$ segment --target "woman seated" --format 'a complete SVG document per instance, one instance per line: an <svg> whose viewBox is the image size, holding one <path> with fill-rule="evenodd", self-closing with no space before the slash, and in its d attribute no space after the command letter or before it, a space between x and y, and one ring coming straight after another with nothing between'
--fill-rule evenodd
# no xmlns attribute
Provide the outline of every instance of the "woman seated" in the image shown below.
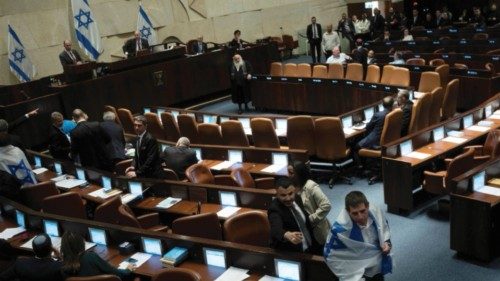
<svg viewBox="0 0 500 281"><path fill-rule="evenodd" d="M414 41L414 40L413 36L412 36L407 28L403 30L403 35L404 35L402 39L402 41Z"/></svg>

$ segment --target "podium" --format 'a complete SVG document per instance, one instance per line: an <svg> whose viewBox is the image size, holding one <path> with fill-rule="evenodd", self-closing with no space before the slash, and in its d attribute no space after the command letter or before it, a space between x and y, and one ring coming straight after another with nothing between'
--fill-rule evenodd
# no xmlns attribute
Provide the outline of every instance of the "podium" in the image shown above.
<svg viewBox="0 0 500 281"><path fill-rule="evenodd" d="M72 83L91 79L93 78L93 74L95 70L97 67L97 63L93 61L89 62L83 63L82 64L64 65L63 68L67 83Z"/></svg>

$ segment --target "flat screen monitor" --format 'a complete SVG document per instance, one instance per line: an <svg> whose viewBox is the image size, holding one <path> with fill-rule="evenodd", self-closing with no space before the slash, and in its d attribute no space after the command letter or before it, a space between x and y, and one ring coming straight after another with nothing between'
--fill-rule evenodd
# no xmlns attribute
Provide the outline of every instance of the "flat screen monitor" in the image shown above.
<svg viewBox="0 0 500 281"><path fill-rule="evenodd" d="M177 115L178 117L179 113L178 111L171 111L171 113L174 119L177 120Z"/></svg>
<svg viewBox="0 0 500 281"><path fill-rule="evenodd" d="M250 119L248 118L240 118L238 119L241 123L243 128L251 128L250 123Z"/></svg>
<svg viewBox="0 0 500 281"><path fill-rule="evenodd" d="M237 163L242 163L243 161L243 154L241 150L228 150L228 157L229 161Z"/></svg>
<svg viewBox="0 0 500 281"><path fill-rule="evenodd" d="M226 252L223 250L216 249L210 248L203 248L205 262L207 265L219 267L226 268Z"/></svg>
<svg viewBox="0 0 500 281"><path fill-rule="evenodd" d="M469 127L473 125L473 116L471 113L470 115L464 116L463 119L463 127L464 129Z"/></svg>
<svg viewBox="0 0 500 281"><path fill-rule="evenodd" d="M475 191L480 189L485 186L485 171L483 171L473 176L473 190Z"/></svg>
<svg viewBox="0 0 500 281"><path fill-rule="evenodd" d="M352 116L347 116L342 118L342 122L343 128L351 128L353 125L353 120Z"/></svg>
<svg viewBox="0 0 500 281"><path fill-rule="evenodd" d="M128 184L130 193L138 196L142 196L143 192L143 187L141 182L129 181Z"/></svg>
<svg viewBox="0 0 500 281"><path fill-rule="evenodd" d="M192 149L196 152L196 156L198 160L202 160L203 159L202 156L202 152L201 148L194 148Z"/></svg>
<svg viewBox="0 0 500 281"><path fill-rule="evenodd" d="M55 162L54 163L54 168L55 172L59 175L62 175L63 173L63 171L61 163Z"/></svg>
<svg viewBox="0 0 500 281"><path fill-rule="evenodd" d="M222 117L221 115L220 120L221 124L223 122L229 121L231 119L228 117Z"/></svg>
<svg viewBox="0 0 500 281"><path fill-rule="evenodd" d="M485 118L487 118L492 115L493 111L492 109L492 105L489 105L485 107Z"/></svg>
<svg viewBox="0 0 500 281"><path fill-rule="evenodd" d="M217 116L209 115L203 115L203 123L216 123L217 119Z"/></svg>
<svg viewBox="0 0 500 281"><path fill-rule="evenodd" d="M164 111L165 113L165 109L160 109L162 108L158 109L157 110L157 114L161 121L161 115Z"/></svg>
<svg viewBox="0 0 500 281"><path fill-rule="evenodd" d="M405 141L400 144L400 148L401 156L405 156L413 151L412 142L411 140L406 140L408 141Z"/></svg>
<svg viewBox="0 0 500 281"><path fill-rule="evenodd" d="M59 237L59 235L58 222L54 220L43 220L44 230L47 235L54 237Z"/></svg>
<svg viewBox="0 0 500 281"><path fill-rule="evenodd" d="M149 108L144 108L144 113L150 113L151 111L151 109Z"/></svg>
<svg viewBox="0 0 500 281"><path fill-rule="evenodd" d="M300 262L284 260L280 259L275 259L275 269L277 277L282 278L288 280L297 280L297 281L301 280L300 275L301 277L301 266Z"/></svg>
<svg viewBox="0 0 500 281"><path fill-rule="evenodd" d="M19 227L20 226L24 228L26 228L26 224L25 215L23 212L17 210L15 211L16 213L16 221Z"/></svg>
<svg viewBox="0 0 500 281"><path fill-rule="evenodd" d="M365 121L367 121L371 120L374 114L374 108L372 107L370 107L364 110L364 115Z"/></svg>
<svg viewBox="0 0 500 281"><path fill-rule="evenodd" d="M285 130L286 132L287 128L287 119L277 118L279 119L275 119L276 124L276 128L280 130Z"/></svg>
<svg viewBox="0 0 500 281"><path fill-rule="evenodd" d="M169 145L165 144L161 144L161 150L162 152L165 151L166 148L171 147Z"/></svg>
<svg viewBox="0 0 500 281"><path fill-rule="evenodd" d="M82 180L86 180L85 170L84 170L80 168L76 168L75 171L76 169L76 175L77 179Z"/></svg>
<svg viewBox="0 0 500 281"><path fill-rule="evenodd" d="M102 186L105 192L111 191L112 189L111 178L106 176L102 176L101 178L102 184Z"/></svg>
<svg viewBox="0 0 500 281"><path fill-rule="evenodd" d="M238 206L237 201L237 196L235 192L223 191L219 191L219 194L220 204L224 206Z"/></svg>
<svg viewBox="0 0 500 281"><path fill-rule="evenodd" d="M438 141L444 138L445 137L445 133L444 128L442 125L441 127L434 128L432 134L433 134L433 138L434 142Z"/></svg>
<svg viewBox="0 0 500 281"><path fill-rule="evenodd" d="M288 165L288 154L284 153L272 153L272 161L273 165L289 166Z"/></svg>
<svg viewBox="0 0 500 281"><path fill-rule="evenodd" d="M142 237L143 252L154 255L162 255L162 249L161 240L147 237Z"/></svg>
<svg viewBox="0 0 500 281"><path fill-rule="evenodd" d="M379 111L384 111L384 107L383 104L379 104L378 107L378 111L381 112Z"/></svg>
<svg viewBox="0 0 500 281"><path fill-rule="evenodd" d="M38 168L42 167L42 162L40 157L38 156L34 156L35 167Z"/></svg>
<svg viewBox="0 0 500 281"><path fill-rule="evenodd" d="M107 245L106 233L105 230L102 229L89 227L88 229L91 242L101 245Z"/></svg>

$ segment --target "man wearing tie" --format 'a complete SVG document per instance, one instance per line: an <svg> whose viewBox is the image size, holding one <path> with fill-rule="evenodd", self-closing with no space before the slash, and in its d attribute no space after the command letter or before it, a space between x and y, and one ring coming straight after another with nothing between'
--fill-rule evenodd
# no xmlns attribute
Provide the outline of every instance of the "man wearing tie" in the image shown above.
<svg viewBox="0 0 500 281"><path fill-rule="evenodd" d="M140 33L139 31L135 31L134 34L134 38L127 40L123 47L123 51L128 57L135 56L138 51L144 50L149 48L149 45L147 40L143 38L141 38Z"/></svg>
<svg viewBox="0 0 500 281"><path fill-rule="evenodd" d="M60 61L63 66L68 65L77 65L82 64L82 60L81 57L77 51L72 49L72 46L71 41L67 40L66 39L63 43L64 49L59 55L59 57Z"/></svg>
<svg viewBox="0 0 500 281"><path fill-rule="evenodd" d="M271 228L271 247L282 250L320 254L321 250L318 243L315 239L313 233L309 220L309 215L305 210L301 199L296 194L296 188L288 177L278 178L276 185L276 197L272 202L268 210L268 218Z"/></svg>
<svg viewBox="0 0 500 281"><path fill-rule="evenodd" d="M321 59L321 43L322 39L321 37L323 33L322 32L322 28L320 24L316 23L316 18L312 16L311 21L311 25L310 23L307 27L307 36L310 47L311 54L313 63L319 63Z"/></svg>
<svg viewBox="0 0 500 281"><path fill-rule="evenodd" d="M192 48L191 53L194 54L201 54L206 52L207 48L207 44L203 42L203 37L201 36L192 44Z"/></svg>

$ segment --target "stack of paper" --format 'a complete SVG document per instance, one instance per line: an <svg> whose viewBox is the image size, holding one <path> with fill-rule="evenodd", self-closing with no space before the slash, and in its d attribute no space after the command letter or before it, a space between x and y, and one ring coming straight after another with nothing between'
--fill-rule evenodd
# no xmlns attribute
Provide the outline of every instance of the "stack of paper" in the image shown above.
<svg viewBox="0 0 500 281"><path fill-rule="evenodd" d="M457 137L458 137L458 138L463 136L464 134L465 133L461 131L457 131L453 130L454 131L450 131L446 134L448 134L448 136Z"/></svg>
<svg viewBox="0 0 500 281"><path fill-rule="evenodd" d="M241 281L251 276L247 274L248 270L234 267L231 266L231 267L226 270L222 275L218 277L215 281Z"/></svg>
<svg viewBox="0 0 500 281"><path fill-rule="evenodd" d="M275 173L283 169L284 168L286 168L286 165L280 164L273 164L261 170L262 172L271 173Z"/></svg>
<svg viewBox="0 0 500 281"><path fill-rule="evenodd" d="M228 207L225 207L217 213L217 214L219 218L224 218L224 219L228 218L234 214L242 208L230 206L226 206Z"/></svg>
<svg viewBox="0 0 500 281"><path fill-rule="evenodd" d="M165 209L169 208L182 200L181 198L177 198L169 197L158 203L156 207L161 208L165 208Z"/></svg>
<svg viewBox="0 0 500 281"><path fill-rule="evenodd" d="M87 183L86 180L72 179L67 179L63 180L56 182L56 186L60 188L69 189L82 185Z"/></svg>
<svg viewBox="0 0 500 281"><path fill-rule="evenodd" d="M423 153L415 151L412 152L405 155L407 157L419 159L425 159L431 156L431 154Z"/></svg>
<svg viewBox="0 0 500 281"><path fill-rule="evenodd" d="M18 226L20 227L12 228L6 228L4 231L0 232L0 239L4 239L6 240L11 238L14 237L14 236L26 231L24 227Z"/></svg>
<svg viewBox="0 0 500 281"><path fill-rule="evenodd" d="M480 132L485 132L489 131L490 128L489 127L477 126L479 125L474 125L467 128L467 130L468 130Z"/></svg>
<svg viewBox="0 0 500 281"><path fill-rule="evenodd" d="M453 143L459 144L463 143L467 141L467 139L457 137L453 137L449 136L450 137L443 138L442 141Z"/></svg>
<svg viewBox="0 0 500 281"><path fill-rule="evenodd" d="M43 173L49 170L47 169L42 167L40 168L39 168L32 170L35 175L38 175Z"/></svg>
<svg viewBox="0 0 500 281"><path fill-rule="evenodd" d="M150 254L139 252L126 259L120 263L118 268L121 269L125 269L127 268L129 264L133 264L135 267L139 267L152 257L152 255ZM133 261L135 262L130 262Z"/></svg>
<svg viewBox="0 0 500 281"><path fill-rule="evenodd" d="M97 190L88 194L89 195L93 197L101 198L102 199L106 199L111 197L122 193L122 191L115 189L109 192L105 192L103 188L98 190Z"/></svg>
<svg viewBox="0 0 500 281"><path fill-rule="evenodd" d="M216 170L228 169L229 168L233 165L235 164L235 162L229 161L224 161L216 165L211 167L211 169Z"/></svg>

